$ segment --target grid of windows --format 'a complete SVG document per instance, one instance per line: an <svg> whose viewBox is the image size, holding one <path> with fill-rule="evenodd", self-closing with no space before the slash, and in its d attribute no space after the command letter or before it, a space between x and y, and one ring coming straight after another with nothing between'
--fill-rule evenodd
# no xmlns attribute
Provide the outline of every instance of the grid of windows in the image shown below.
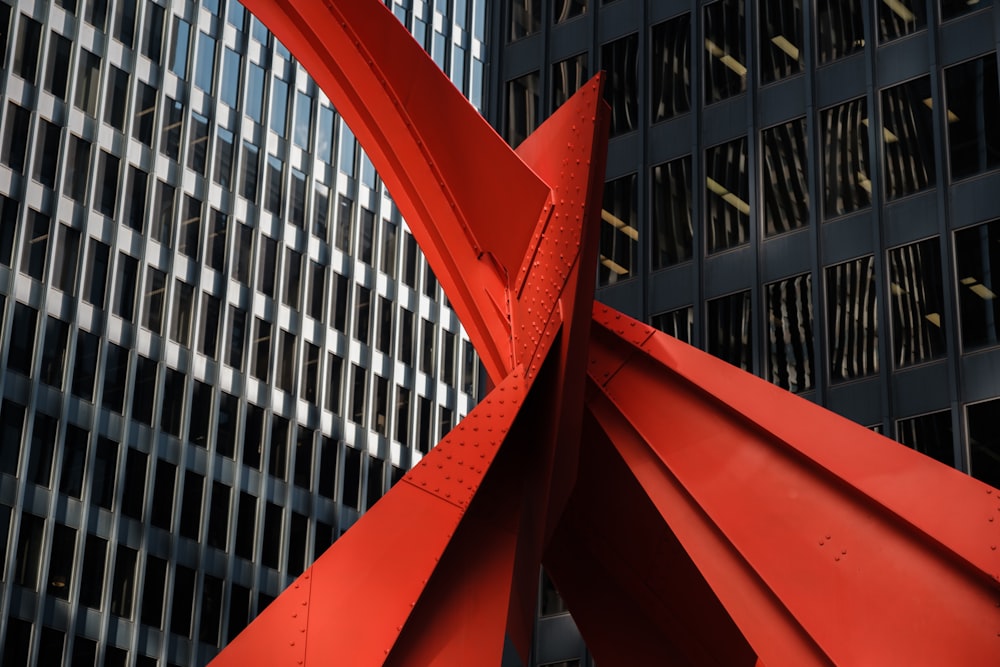
<svg viewBox="0 0 1000 667"><path fill-rule="evenodd" d="M596 298L775 383L989 483L999 484L1000 437L992 425L1000 386L995 369L1000 362L1000 285L994 277L1000 269L1000 200L1000 79L995 34L1000 8L994 2L817 0L590 1L581 12L561 0L517 0L494 7L492 18L502 31L492 50L497 73L487 116L511 144L521 141L574 92L589 70L606 69L605 95L612 111Z"/></svg>
<svg viewBox="0 0 1000 667"><path fill-rule="evenodd" d="M58 665L62 657L99 664L204 664L436 442L472 406L478 387L478 363L457 320L368 160L328 100L283 46L235 0L194 2L129 1L38 3L0 0L0 33L8 59L0 79L0 224L0 526L5 526L0 663ZM387 2L477 107L483 95L485 0L419 3ZM143 632L110 631L101 614L146 626ZM408 407L418 399L435 408L426 415ZM87 608L88 623L67 626ZM62 607L32 601L54 597Z"/></svg>

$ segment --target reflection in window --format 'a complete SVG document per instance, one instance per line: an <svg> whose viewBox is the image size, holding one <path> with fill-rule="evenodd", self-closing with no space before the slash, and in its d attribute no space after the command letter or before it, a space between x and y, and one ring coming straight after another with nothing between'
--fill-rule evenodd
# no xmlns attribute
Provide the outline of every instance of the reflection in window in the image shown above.
<svg viewBox="0 0 1000 667"><path fill-rule="evenodd" d="M957 279L958 283L962 343L965 350L1000 343L1000 301L997 294L1000 289L1000 282L994 277L1000 277L1000 219L961 230L955 233Z"/></svg>
<svg viewBox="0 0 1000 667"><path fill-rule="evenodd" d="M808 142L805 117L762 131L763 194L764 236L771 236L802 227L808 224L809 207L807 147Z"/></svg>
<svg viewBox="0 0 1000 667"><path fill-rule="evenodd" d="M935 182L932 110L930 78L926 76L882 91L882 139L885 151L884 170L884 186L887 199L893 199L931 187Z"/></svg>
<svg viewBox="0 0 1000 667"><path fill-rule="evenodd" d="M691 156L687 156L653 167L652 231L654 235L651 261L653 269L659 269L688 260L692 257L692 193Z"/></svg>
<svg viewBox="0 0 1000 667"><path fill-rule="evenodd" d="M967 406L967 418L969 438L970 462L970 475L994 487L1000 487L1000 398Z"/></svg>
<svg viewBox="0 0 1000 667"><path fill-rule="evenodd" d="M539 72L533 72L507 82L507 124L506 139L513 148L519 145L540 124L540 93Z"/></svg>
<svg viewBox="0 0 1000 667"><path fill-rule="evenodd" d="M941 313L943 309L939 239L933 238L889 251L890 295L894 361L900 367L933 359L945 354L944 332Z"/></svg>
<svg viewBox="0 0 1000 667"><path fill-rule="evenodd" d="M552 74L552 94L551 109L554 111L573 95L588 79L587 53L582 53L559 62L553 65Z"/></svg>
<svg viewBox="0 0 1000 667"><path fill-rule="evenodd" d="M854 211L871 205L871 184L868 165L868 155L869 145L867 107L865 98L858 98L821 112L821 145L823 161L824 201L824 214L828 218Z"/></svg>
<svg viewBox="0 0 1000 667"><path fill-rule="evenodd" d="M513 41L538 32L541 26L542 6L542 0L515 0L511 2L510 17L510 26L509 39Z"/></svg>
<svg viewBox="0 0 1000 667"><path fill-rule="evenodd" d="M954 466L955 459L954 455L951 413L949 409L934 413L897 421L896 426L896 437L897 441L907 446L950 466Z"/></svg>
<svg viewBox="0 0 1000 667"><path fill-rule="evenodd" d="M752 337L751 296L749 290L708 301L707 342L707 352L741 369L753 372Z"/></svg>
<svg viewBox="0 0 1000 667"><path fill-rule="evenodd" d="M814 387L812 289L810 273L776 282L766 286L768 339L767 354L768 380L777 385L794 393L808 391Z"/></svg>
<svg viewBox="0 0 1000 667"><path fill-rule="evenodd" d="M705 46L705 103L713 103L746 91L746 72L745 13L743 0L721 0L705 6L704 14Z"/></svg>
<svg viewBox="0 0 1000 667"><path fill-rule="evenodd" d="M878 337L877 304L873 257L868 256L826 268L827 325L830 356L830 375L833 382L858 378L878 372Z"/></svg>
<svg viewBox="0 0 1000 667"><path fill-rule="evenodd" d="M861 0L820 0L817 4L816 24L818 28L818 60L820 64L825 64L863 50L865 45L863 23L863 10Z"/></svg>
<svg viewBox="0 0 1000 667"><path fill-rule="evenodd" d="M951 19L966 13L987 7L993 5L992 0L978 0L971 2L968 0L940 0L941 10L941 19L946 20Z"/></svg>
<svg viewBox="0 0 1000 667"><path fill-rule="evenodd" d="M709 253L731 248L748 242L750 209L749 200L749 181L747 165L747 139L744 137L707 149L705 162L706 178L706 216L707 248Z"/></svg>
<svg viewBox="0 0 1000 667"><path fill-rule="evenodd" d="M675 116L690 111L690 75L691 65L690 32L690 14L687 13L652 27L651 84L651 121L655 123Z"/></svg>
<svg viewBox="0 0 1000 667"><path fill-rule="evenodd" d="M601 46L601 67L606 71L605 98L611 107L611 119L610 136L615 136L635 129L638 125L638 79L637 75L638 35L632 34Z"/></svg>
<svg viewBox="0 0 1000 667"><path fill-rule="evenodd" d="M949 160L952 178L957 179L972 175L997 166L1000 161L1000 95L996 55L995 53L945 69L946 111L949 145Z"/></svg>
<svg viewBox="0 0 1000 667"><path fill-rule="evenodd" d="M880 41L884 42L904 36L926 28L926 4L924 0L883 0L876 4L878 13L879 33ZM967 0L962 4L968 4ZM980 0L975 0L974 4Z"/></svg>
<svg viewBox="0 0 1000 667"><path fill-rule="evenodd" d="M691 343L693 339L694 313L693 307L689 306L672 311L661 313L653 316L651 323L653 327L686 343Z"/></svg>
<svg viewBox="0 0 1000 667"><path fill-rule="evenodd" d="M588 0L554 0L553 5L553 21L557 23L585 14L588 8ZM539 1L535 0L536 4Z"/></svg>
<svg viewBox="0 0 1000 667"><path fill-rule="evenodd" d="M637 174L631 174L606 183L605 187L600 234L598 281L600 286L609 285L632 276L636 267L635 262L639 236L637 222Z"/></svg>
<svg viewBox="0 0 1000 667"><path fill-rule="evenodd" d="M801 0L762 0L760 8L760 35L761 83L769 83L803 71L803 52L804 42L802 9Z"/></svg>

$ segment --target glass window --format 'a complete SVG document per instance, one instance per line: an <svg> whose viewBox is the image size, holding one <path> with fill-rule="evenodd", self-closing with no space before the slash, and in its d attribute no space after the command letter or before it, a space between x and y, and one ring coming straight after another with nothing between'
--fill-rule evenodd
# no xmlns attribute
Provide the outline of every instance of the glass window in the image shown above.
<svg viewBox="0 0 1000 667"><path fill-rule="evenodd" d="M48 254L48 248L50 232L50 218L32 209L28 211L29 220L24 236L20 271L39 281L44 280Z"/></svg>
<svg viewBox="0 0 1000 667"><path fill-rule="evenodd" d="M187 469L185 473L179 527L179 531L182 536L195 540L199 540L201 523L204 477Z"/></svg>
<svg viewBox="0 0 1000 667"><path fill-rule="evenodd" d="M376 346L379 351L387 354L391 353L392 328L393 312L394 305L390 300L380 296L378 300L378 313L376 339Z"/></svg>
<svg viewBox="0 0 1000 667"><path fill-rule="evenodd" d="M745 136L735 140L707 149L705 155L706 187L705 211L707 240L706 245L708 254L743 245L749 241L749 177L747 165L747 141Z"/></svg>
<svg viewBox="0 0 1000 667"><path fill-rule="evenodd" d="M80 232L65 225L58 225L59 235L54 249L55 255L52 279L52 286L70 295L75 295L77 283L76 279L80 242Z"/></svg>
<svg viewBox="0 0 1000 667"><path fill-rule="evenodd" d="M102 436L98 438L97 443L93 468L90 478L90 500L94 505L108 510L112 509L115 492L117 473L118 443Z"/></svg>
<svg viewBox="0 0 1000 667"><path fill-rule="evenodd" d="M4 646L3 657L4 664L19 665L27 665L32 664L29 660L33 623L9 615L7 623L7 634ZM60 655L59 662L51 664L58 664L62 661Z"/></svg>
<svg viewBox="0 0 1000 667"><path fill-rule="evenodd" d="M107 556L107 540L101 538L94 535L88 534L86 538L80 581L79 600L81 604L94 609L101 609L103 600L104 580Z"/></svg>
<svg viewBox="0 0 1000 667"><path fill-rule="evenodd" d="M235 396L222 391L220 398L218 410L218 424L215 443L217 453L230 458L234 458L236 435L239 423L239 399Z"/></svg>
<svg viewBox="0 0 1000 667"><path fill-rule="evenodd" d="M128 351L110 342L105 353L105 364L104 381L102 395L102 406L121 414L123 410L124 400L124 391L127 379L128 367Z"/></svg>
<svg viewBox="0 0 1000 667"><path fill-rule="evenodd" d="M276 371L277 375L276 380L276 384L277 388L287 392L293 392L295 387L295 336L287 331L281 330L278 338L277 363Z"/></svg>
<svg viewBox="0 0 1000 667"><path fill-rule="evenodd" d="M435 331L433 323L425 319L421 319L421 336L422 344L420 358L420 369L422 373L429 375L433 373L435 367L436 341Z"/></svg>
<svg viewBox="0 0 1000 667"><path fill-rule="evenodd" d="M215 152L214 181L226 189L233 188L235 184L233 180L233 168L235 156L234 137L233 133L221 127L217 127L217 138Z"/></svg>
<svg viewBox="0 0 1000 667"><path fill-rule="evenodd" d="M638 128L638 34L632 34L601 46L601 66L607 73L604 95L611 108L610 136L616 136Z"/></svg>
<svg viewBox="0 0 1000 667"><path fill-rule="evenodd" d="M804 43L802 5L800 0L762 0L759 11L760 27L760 39L761 79L762 83L769 83L804 71L803 52Z"/></svg>
<svg viewBox="0 0 1000 667"><path fill-rule="evenodd" d="M149 179L148 173L130 164L127 179L125 198L126 208L124 216L124 221L127 226L141 233L144 231L144 223L147 210L147 187Z"/></svg>
<svg viewBox="0 0 1000 667"><path fill-rule="evenodd" d="M146 558L145 572L142 581L142 594L141 623L157 628L162 628L163 616L163 608L167 571L167 561L151 555Z"/></svg>
<svg viewBox="0 0 1000 667"><path fill-rule="evenodd" d="M152 267L148 267L143 300L145 306L142 319L142 325L157 334L162 334L163 309L166 287L166 274Z"/></svg>
<svg viewBox="0 0 1000 667"><path fill-rule="evenodd" d="M114 22L114 33L117 39L130 49L133 45L136 17L138 9L135 2L123 2L118 4Z"/></svg>
<svg viewBox="0 0 1000 667"><path fill-rule="evenodd" d="M230 506L231 502L231 488L223 483L215 481L212 486L212 494L210 506L207 540L210 546L223 550L227 548L228 541Z"/></svg>
<svg viewBox="0 0 1000 667"><path fill-rule="evenodd" d="M804 117L785 124L766 129L762 133L764 234L768 237L805 226L809 219L808 162L806 158L808 140Z"/></svg>
<svg viewBox="0 0 1000 667"><path fill-rule="evenodd" d="M287 475L288 451L289 421L276 415L272 418L268 463L268 474L285 482Z"/></svg>
<svg viewBox="0 0 1000 667"><path fill-rule="evenodd" d="M385 435L387 434L388 410L388 401L389 381L379 375L375 375L374 408L372 415L372 419L371 428L378 433Z"/></svg>
<svg viewBox="0 0 1000 667"><path fill-rule="evenodd" d="M125 473L123 477L122 512L125 516L138 520L143 521L146 486L148 455L130 447L127 451L125 466Z"/></svg>
<svg viewBox="0 0 1000 667"><path fill-rule="evenodd" d="M751 315L751 293L746 291L707 301L707 352L735 366L747 371L753 372L753 350L752 335L753 321Z"/></svg>
<svg viewBox="0 0 1000 667"><path fill-rule="evenodd" d="M183 131L184 107L183 103L172 99L168 97L166 100L160 147L160 152L173 160L178 160L181 140Z"/></svg>
<svg viewBox="0 0 1000 667"><path fill-rule="evenodd" d="M83 476L86 465L88 446L88 433L82 429L69 425L67 429L63 450L62 466L59 478L59 492L77 499L81 499L83 491Z"/></svg>
<svg viewBox="0 0 1000 667"><path fill-rule="evenodd" d="M19 24L18 38L13 57L13 72L30 83L34 83L37 68L39 52L41 41L41 24L21 13Z"/></svg>
<svg viewBox="0 0 1000 667"><path fill-rule="evenodd" d="M25 416L25 407L8 399L4 399L0 408L0 472L13 476L18 476L20 453Z"/></svg>
<svg viewBox="0 0 1000 667"><path fill-rule="evenodd" d="M296 102L295 123L293 133L294 144L306 150L310 148L311 144L312 122L312 97L298 90L296 93Z"/></svg>
<svg viewBox="0 0 1000 667"><path fill-rule="evenodd" d="M63 665L65 642L65 632L42 625L35 665ZM16 622L20 623L19 619L11 618L8 627L8 644L15 647L19 641L25 642L23 650L24 660L16 661L12 656L8 656L5 652L4 659L6 664L29 664L27 660L27 643L30 637L31 631L30 625L24 629L24 637L20 640L14 637L15 633L20 631Z"/></svg>
<svg viewBox="0 0 1000 667"><path fill-rule="evenodd" d="M873 257L868 256L826 268L827 333L830 358L830 376L832 382L847 380L878 373L878 332L876 288Z"/></svg>
<svg viewBox="0 0 1000 667"><path fill-rule="evenodd" d="M885 42L924 29L926 25L926 3L922 0L885 0L881 3L877 3L880 41Z"/></svg>
<svg viewBox="0 0 1000 667"><path fill-rule="evenodd" d="M196 113L191 114L192 123L187 163L189 168L201 175L205 175L209 137L210 132L209 121L207 118Z"/></svg>
<svg viewBox="0 0 1000 667"><path fill-rule="evenodd" d="M260 123L262 119L264 96L265 71L259 66L250 62L248 73L248 87L246 96L244 100L245 113L252 118L255 122Z"/></svg>
<svg viewBox="0 0 1000 667"><path fill-rule="evenodd" d="M343 359L331 353L327 355L328 360L327 371L327 382L326 407L329 411L340 412L340 404L343 368Z"/></svg>
<svg viewBox="0 0 1000 667"><path fill-rule="evenodd" d="M97 182L99 186L99 198L94 203L94 208L107 217L115 217L117 206L117 197L119 192L118 181L120 166L120 159L104 151L101 151L97 175Z"/></svg>
<svg viewBox="0 0 1000 667"><path fill-rule="evenodd" d="M174 577L170 624L170 632L190 638L192 633L192 626L194 615L194 598L196 579L196 572L188 567L177 564Z"/></svg>
<svg viewBox="0 0 1000 667"><path fill-rule="evenodd" d="M86 21L100 30L104 30L104 28L107 16L108 0L87 0L84 16Z"/></svg>
<svg viewBox="0 0 1000 667"><path fill-rule="evenodd" d="M942 20L948 20L979 9L991 6L993 0L977 0L971 3L967 0L940 0L941 12L941 16Z"/></svg>
<svg viewBox="0 0 1000 667"><path fill-rule="evenodd" d="M0 263L7 266L11 265L14 243L15 233L18 227L19 201L0 195Z"/></svg>
<svg viewBox="0 0 1000 667"><path fill-rule="evenodd" d="M949 162L952 179L964 178L997 166L1000 162L1000 123L997 119L1000 114L1000 94L996 54L995 53L945 69L946 111L949 146Z"/></svg>
<svg viewBox="0 0 1000 667"><path fill-rule="evenodd" d="M542 11L542 0L515 0L511 3L510 14L509 40L515 40L533 34L539 31L541 27Z"/></svg>
<svg viewBox="0 0 1000 667"><path fill-rule="evenodd" d="M767 369L769 381L794 393L804 392L814 388L812 286L810 273L772 283L765 287L768 313Z"/></svg>
<svg viewBox="0 0 1000 667"><path fill-rule="evenodd" d="M229 217L213 208L210 215L211 219L206 239L205 260L210 267L224 273L227 248L227 237Z"/></svg>
<svg viewBox="0 0 1000 667"><path fill-rule="evenodd" d="M253 344L254 353L253 358L253 365L251 369L251 375L262 381L267 382L269 377L271 333L271 324L256 317Z"/></svg>
<svg viewBox="0 0 1000 667"><path fill-rule="evenodd" d="M943 356L946 352L944 332L941 313L943 306L939 239L933 238L889 251L890 295L894 360L898 367L918 363Z"/></svg>
<svg viewBox="0 0 1000 667"><path fill-rule="evenodd" d="M970 475L994 487L1000 487L1000 398L967 406L966 410L970 456Z"/></svg>
<svg viewBox="0 0 1000 667"><path fill-rule="evenodd" d="M320 348L308 342L305 342L305 347L300 392L301 397L311 403L317 404L319 389L318 383L319 373Z"/></svg>
<svg viewBox="0 0 1000 667"><path fill-rule="evenodd" d="M132 134L133 138L148 146L152 145L153 132L155 125L155 115L157 104L157 93L156 89L142 82L139 82L134 103Z"/></svg>
<svg viewBox="0 0 1000 667"><path fill-rule="evenodd" d="M598 281L601 286L608 285L632 277L633 271L637 268L635 262L639 236L637 215L637 174L631 174L608 182L605 186L603 208L601 215L603 223L600 228L600 251L598 273Z"/></svg>
<svg viewBox="0 0 1000 667"><path fill-rule="evenodd" d="M370 265L373 257L375 226L375 216L373 212L363 207L361 209L359 224L359 230L360 234L358 254L361 261Z"/></svg>
<svg viewBox="0 0 1000 667"><path fill-rule="evenodd" d="M816 9L816 24L818 28L818 60L820 64L825 64L846 56L863 51L864 47L863 8L860 0L819 0Z"/></svg>
<svg viewBox="0 0 1000 667"><path fill-rule="evenodd" d="M215 69L215 54L216 40L201 31L198 36L197 57L197 63L194 78L194 84L203 90L210 93L213 89Z"/></svg>
<svg viewBox="0 0 1000 667"><path fill-rule="evenodd" d="M55 187L59 156L59 146L61 135L61 130L58 126L43 119L39 119L36 155L34 161L33 179L50 189Z"/></svg>
<svg viewBox="0 0 1000 667"><path fill-rule="evenodd" d="M691 159L689 155L652 168L653 197L652 206L652 225L654 237L652 252L652 269L659 269L691 259L692 255L692 196Z"/></svg>
<svg viewBox="0 0 1000 667"><path fill-rule="evenodd" d="M227 641L231 642L248 624L250 617L251 590L234 583L232 586L232 592L230 597L227 636ZM234 2L230 6L241 6Z"/></svg>
<svg viewBox="0 0 1000 667"><path fill-rule="evenodd" d="M369 456L368 460L366 504L366 508L371 508L381 497L383 492L384 476L384 460Z"/></svg>
<svg viewBox="0 0 1000 667"><path fill-rule="evenodd" d="M254 542L256 527L257 499L253 496L244 492L240 492L240 496L238 512L234 550L236 555L249 560L253 560L254 554Z"/></svg>
<svg viewBox="0 0 1000 667"><path fill-rule="evenodd" d="M352 364L351 412L350 416L353 422L364 425L364 416L366 397L366 373L365 369L355 364Z"/></svg>
<svg viewBox="0 0 1000 667"><path fill-rule="evenodd" d="M158 242L167 247L172 247L172 233L175 210L175 188L162 181L158 181L153 212L152 236Z"/></svg>
<svg viewBox="0 0 1000 667"><path fill-rule="evenodd" d="M32 432L32 441L26 476L27 480L39 486L49 487L51 482L53 457L56 445L58 423L56 419L42 413L36 412Z"/></svg>
<svg viewBox="0 0 1000 667"><path fill-rule="evenodd" d="M171 527L174 503L174 489L176 481L177 466L164 460L160 459L156 463L150 519L152 525L169 531Z"/></svg>
<svg viewBox="0 0 1000 667"><path fill-rule="evenodd" d="M282 294L282 302L293 308L297 308L299 302L301 291L302 255L286 247L284 266L284 278Z"/></svg>
<svg viewBox="0 0 1000 667"><path fill-rule="evenodd" d="M135 380L132 404L132 417L147 425L152 427L152 421L156 389L157 361L138 355L136 365Z"/></svg>
<svg viewBox="0 0 1000 667"><path fill-rule="evenodd" d="M42 548L44 529L44 519L23 511L21 518L18 542L14 556L14 571L13 578L14 582L31 590L37 589L38 575L43 555Z"/></svg>
<svg viewBox="0 0 1000 667"><path fill-rule="evenodd" d="M48 316L47 321L39 371L39 379L44 383L57 388L62 388L67 348L69 327L68 323L53 317Z"/></svg>
<svg viewBox="0 0 1000 667"><path fill-rule="evenodd" d="M283 211L283 200L284 162L275 156L267 155L267 185L265 201L265 209L274 214L280 216Z"/></svg>
<svg viewBox="0 0 1000 667"><path fill-rule="evenodd" d="M694 314L694 308L690 306L654 315L650 320L653 327L686 343L691 344L693 340Z"/></svg>
<svg viewBox="0 0 1000 667"><path fill-rule="evenodd" d="M242 56L237 52L232 50L227 47L224 51L223 62L223 75L220 81L219 97L228 106L235 109L239 107L239 94L241 81L242 65Z"/></svg>
<svg viewBox="0 0 1000 667"><path fill-rule="evenodd" d="M305 228L306 190L306 175L297 169L291 168L291 200L290 209L288 212L288 220L294 225L300 228Z"/></svg>
<svg viewBox="0 0 1000 667"><path fill-rule="evenodd" d="M94 388L100 340L98 336L79 329L77 335L76 352L74 356L74 366L72 380L72 394L87 401L92 401Z"/></svg>
<svg viewBox="0 0 1000 667"><path fill-rule="evenodd" d="M339 331L346 332L346 318L349 295L349 283L347 279L339 274L334 273L333 277L334 283L333 297L334 301L333 307L334 317L333 325Z"/></svg>
<svg viewBox="0 0 1000 667"><path fill-rule="evenodd" d="M8 354L7 368L30 377L32 372L35 344L35 336L38 314L36 310L20 302L16 302L12 321Z"/></svg>
<svg viewBox="0 0 1000 667"><path fill-rule="evenodd" d="M901 443L907 446L950 466L954 466L954 455L951 410L946 410L901 420L896 422L896 439Z"/></svg>
<svg viewBox="0 0 1000 667"><path fill-rule="evenodd" d="M50 32L49 51L47 62L44 87L49 92L61 100L65 100L67 88L72 50L72 41L55 32ZM0 26L6 26L4 22L0 22ZM2 55L0 55L0 65L2 65Z"/></svg>
<svg viewBox="0 0 1000 667"><path fill-rule="evenodd" d="M129 78L129 73L114 66L110 67L110 82L107 88L105 104L105 122L121 132L124 128L125 113L128 98Z"/></svg>
<svg viewBox="0 0 1000 667"><path fill-rule="evenodd" d="M190 25L185 21L175 15L173 25L173 37L170 56L169 67L172 72L182 78L187 78L187 67L190 33Z"/></svg>
<svg viewBox="0 0 1000 667"><path fill-rule="evenodd" d="M395 438L399 443L408 444L411 390L404 387L397 387L395 411Z"/></svg>
<svg viewBox="0 0 1000 667"><path fill-rule="evenodd" d="M392 278L396 278L396 265L397 261L396 254L398 227L395 223L384 219L381 237L381 261L380 265L381 271Z"/></svg>
<svg viewBox="0 0 1000 667"><path fill-rule="evenodd" d="M230 314L229 344L227 353L226 362L228 365L239 370L243 369L244 343L247 321L247 312L234 306L230 306L229 310Z"/></svg>
<svg viewBox="0 0 1000 667"><path fill-rule="evenodd" d="M705 102L709 104L722 100L745 91L747 71L745 13L743 0L721 0L704 6L705 51L704 61L705 73Z"/></svg>
<svg viewBox="0 0 1000 667"><path fill-rule="evenodd" d="M270 116L270 128L280 136L284 138L286 132L289 97L289 88L288 83L275 77L272 81Z"/></svg>
<svg viewBox="0 0 1000 667"><path fill-rule="evenodd" d="M690 14L687 13L652 27L651 76L652 80L650 119L655 123L690 111L690 35L691 31Z"/></svg>
<svg viewBox="0 0 1000 667"><path fill-rule="evenodd" d="M67 600L73 585L73 566L75 558L77 530L71 527L56 523L53 528L48 573L46 577L46 591L49 596Z"/></svg>
<svg viewBox="0 0 1000 667"><path fill-rule="evenodd" d="M569 99L588 79L588 53L582 53L554 64L552 70L552 79L551 88L552 92L551 107L553 111Z"/></svg>
<svg viewBox="0 0 1000 667"><path fill-rule="evenodd" d="M430 451L433 425L432 414L432 402L427 398L419 395L418 399L419 405L419 413L417 423L418 435L417 448L421 453L425 454Z"/></svg>
<svg viewBox="0 0 1000 667"><path fill-rule="evenodd" d="M146 10L143 39L142 53L155 63L159 63L161 58L164 20L164 7L148 0L145 4Z"/></svg>
<svg viewBox="0 0 1000 667"><path fill-rule="evenodd" d="M334 243L337 248L345 252L350 252L351 248L351 243L353 223L354 204L353 200L344 195L340 195L338 201L338 210L335 233Z"/></svg>
<svg viewBox="0 0 1000 667"><path fill-rule="evenodd" d="M186 346L190 345L190 338L193 316L194 286L175 279L174 288L170 338L182 345Z"/></svg>
<svg viewBox="0 0 1000 667"><path fill-rule="evenodd" d="M555 0L553 3L553 16L554 22L558 23L585 14L588 8L588 0ZM458 3L457 6L465 9L464 3ZM460 26L463 23L459 22Z"/></svg>
<svg viewBox="0 0 1000 667"><path fill-rule="evenodd" d="M325 295L325 277L326 273L324 265L313 261L309 261L310 273L309 271L307 306L307 314L311 317L317 320L323 320L324 315Z"/></svg>
<svg viewBox="0 0 1000 667"><path fill-rule="evenodd" d="M935 170L930 78L926 76L882 91L882 137L885 154L884 165L884 186L887 199L895 199L933 186L935 182Z"/></svg>
<svg viewBox="0 0 1000 667"><path fill-rule="evenodd" d="M214 359L217 353L218 334L220 326L221 300L203 291L201 309L201 325L198 329L198 348L201 353Z"/></svg>
<svg viewBox="0 0 1000 667"><path fill-rule="evenodd" d="M359 505L361 485L361 468L362 460L360 451L349 446L345 446L345 459L343 483L343 494L342 501L344 505L356 510L359 509Z"/></svg>
<svg viewBox="0 0 1000 667"><path fill-rule="evenodd" d="M536 71L507 82L507 118L505 138L512 147L516 147L534 131L541 122L541 94L539 73Z"/></svg>
<svg viewBox="0 0 1000 667"><path fill-rule="evenodd" d="M824 215L830 218L857 210L871 205L871 184L868 165L869 147L868 118L866 98L859 98L821 112L822 127L820 136L823 162Z"/></svg>
<svg viewBox="0 0 1000 667"><path fill-rule="evenodd" d="M184 216L181 221L178 242L178 250L183 254L194 259L198 258L199 254L202 202L194 197L184 194L185 205L184 210Z"/></svg>
<svg viewBox="0 0 1000 667"><path fill-rule="evenodd" d="M135 577L138 552L119 543L116 550L109 608L112 614L128 619L132 618L135 589Z"/></svg>
<svg viewBox="0 0 1000 667"><path fill-rule="evenodd" d="M12 170L23 173L24 169L27 145L29 134L30 111L10 101L7 106L7 115L2 150L2 159Z"/></svg>
<svg viewBox="0 0 1000 667"><path fill-rule="evenodd" d="M75 106L91 116L96 114L97 99L100 86L100 76L101 62L100 57L86 50L82 50L78 60L78 71L74 101Z"/></svg>
<svg viewBox="0 0 1000 667"><path fill-rule="evenodd" d="M235 246L234 255L231 264L232 278L245 285L249 285L253 258L253 230L248 226L241 224L235 224Z"/></svg>
<svg viewBox="0 0 1000 667"><path fill-rule="evenodd" d="M265 507L261 556L261 563L266 567L278 569L280 564L281 539L283 518L282 508L268 501Z"/></svg>
<svg viewBox="0 0 1000 667"><path fill-rule="evenodd" d="M213 646L219 644L219 636L223 598L223 580L213 576L206 574L203 583L200 611L199 641Z"/></svg>
<svg viewBox="0 0 1000 667"><path fill-rule="evenodd" d="M1000 221L994 221L957 231L955 237L960 321L963 348L967 350L997 344L1000 340L1000 301L995 290L1000 290L1000 283L996 279L1000 272Z"/></svg>

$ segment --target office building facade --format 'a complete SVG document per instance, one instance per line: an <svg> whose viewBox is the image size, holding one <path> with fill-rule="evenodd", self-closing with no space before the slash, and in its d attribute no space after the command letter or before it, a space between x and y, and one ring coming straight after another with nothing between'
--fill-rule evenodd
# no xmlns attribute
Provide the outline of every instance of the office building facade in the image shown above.
<svg viewBox="0 0 1000 667"><path fill-rule="evenodd" d="M1000 487L1000 357L996 268L1000 268L1000 129L997 63L1000 10L994 3L944 0L716 0L516 0L493 7L489 119L515 146L592 74L605 69L612 122L598 271L597 298L755 374L991 484ZM551 586L544 586L535 663L584 666L589 660Z"/></svg>
<svg viewBox="0 0 1000 667"><path fill-rule="evenodd" d="M328 100L282 45L234 0L0 0L0 454L0 661L5 665L189 665L206 663L471 408L479 385L478 359L374 169ZM483 95L485 15L484 0L394 1L390 7L476 106Z"/></svg>

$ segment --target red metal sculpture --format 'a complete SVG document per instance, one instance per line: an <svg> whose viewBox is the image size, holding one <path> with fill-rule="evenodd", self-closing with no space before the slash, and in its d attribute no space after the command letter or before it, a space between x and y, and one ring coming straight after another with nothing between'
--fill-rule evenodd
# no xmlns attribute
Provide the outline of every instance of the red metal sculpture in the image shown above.
<svg viewBox="0 0 1000 667"><path fill-rule="evenodd" d="M600 665L999 664L1000 653L1000 492L591 301L608 123L599 77L588 84L514 152L509 150L378 0L248 0L244 2L282 40L324 89L371 156L473 341L495 387L477 408L231 644L213 665L499 665L505 633L527 657L535 613L538 567L546 566Z"/></svg>

